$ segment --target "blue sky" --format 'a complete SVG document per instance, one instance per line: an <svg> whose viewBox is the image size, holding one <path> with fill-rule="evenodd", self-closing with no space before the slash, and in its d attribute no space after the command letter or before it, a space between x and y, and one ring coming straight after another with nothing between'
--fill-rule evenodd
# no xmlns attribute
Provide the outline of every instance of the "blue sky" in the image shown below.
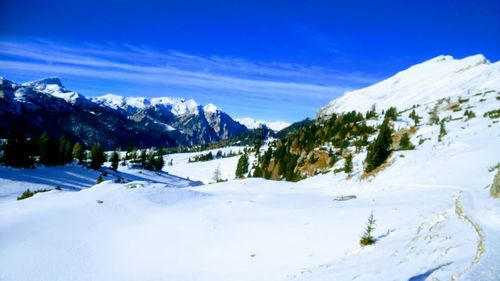
<svg viewBox="0 0 500 281"><path fill-rule="evenodd" d="M59 76L67 88L92 96L114 93L127 96L178 96L195 99L200 103L214 103L234 117L252 117L257 119L295 121L315 115L319 108L348 90L367 86L412 65L442 54L448 54L458 58L481 53L493 62L500 59L500 1L214 1L143 1L14 0L0 2L0 75L20 83L49 76Z"/></svg>

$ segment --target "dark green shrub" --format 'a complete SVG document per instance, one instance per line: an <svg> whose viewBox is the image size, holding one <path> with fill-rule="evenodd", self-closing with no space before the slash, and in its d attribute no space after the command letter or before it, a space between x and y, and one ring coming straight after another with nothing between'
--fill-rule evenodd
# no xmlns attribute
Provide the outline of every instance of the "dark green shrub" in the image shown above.
<svg viewBox="0 0 500 281"><path fill-rule="evenodd" d="M17 196L17 200L21 200L29 198L38 193L45 192L47 192L51 190L52 189L41 189L32 191L29 189L28 189L22 193L18 198Z"/></svg>

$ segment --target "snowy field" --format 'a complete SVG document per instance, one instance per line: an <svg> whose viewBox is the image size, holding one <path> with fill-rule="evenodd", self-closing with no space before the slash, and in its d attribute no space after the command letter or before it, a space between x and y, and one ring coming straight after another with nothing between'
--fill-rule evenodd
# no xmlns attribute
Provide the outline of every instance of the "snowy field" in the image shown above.
<svg viewBox="0 0 500 281"><path fill-rule="evenodd" d="M115 180L120 178L126 181L140 181L164 183L170 186L183 187L191 185L200 185L201 182L192 181L181 177L170 175L164 172L156 172L139 169L134 169L120 166L117 172L115 172L109 168L110 163L105 163L104 168L98 171L77 165L68 165L60 167L39 167L35 169L19 169L0 166L0 201L14 198L27 189L33 190L44 189L54 189L58 187L64 190L75 191L90 187L96 184L98 177L104 173L103 179Z"/></svg>
<svg viewBox="0 0 500 281"><path fill-rule="evenodd" d="M296 183L258 179L233 179L239 156L204 162L188 163L188 159L202 152L166 155L166 164L172 159L173 166L166 165L163 172L149 172L120 166L118 173L109 172L108 181L92 186L100 173L73 166L30 170L0 169L0 281L41 280L135 280L139 281L168 280L242 280L311 280L393 280L416 281L445 280L500 281L500 199L491 198L489 191L494 175L493 168L500 161L500 125L497 119L484 116L486 112L499 108L499 91L483 90L468 91L459 84L461 90L446 103L430 99L415 108L416 113L424 118L410 141L417 146L414 150L392 152L386 167L373 176L361 180L365 150L354 155L353 174L333 173L321 174ZM375 233L377 244L361 248L359 241L371 212L376 220ZM16 201L16 197L26 188L52 188L60 185L64 190L39 193L28 199ZM435 108L440 119L446 118L446 133L439 141L440 125L428 125L429 112ZM395 125L396 129L414 124L405 111ZM227 182L209 185L218 166ZM123 184L111 182L117 176L131 181ZM471 119L463 117L466 108L477 116ZM460 110L451 110L460 95ZM339 196L356 196L350 200L338 201ZM347 106L348 97L333 106ZM406 87L403 71L397 78ZM391 83L385 95L392 98L390 90L395 84ZM238 152L243 146L224 149ZM344 161L339 161L331 170L342 166ZM488 82L500 83L500 79L492 78ZM461 70L452 79L463 77ZM371 89L380 90L380 85Z"/></svg>
<svg viewBox="0 0 500 281"><path fill-rule="evenodd" d="M235 172L238 161L241 155L202 162L195 162L189 163L189 158L194 159L195 156L206 154L210 152L215 156L218 151L220 151L224 154L228 154L231 152L237 154L242 153L245 147L241 146L235 146L231 147L227 147L218 149L214 149L201 152L181 153L170 154L165 157L165 163L167 163L163 170L171 174L176 175L193 180L202 182L206 184L214 182L213 176L216 169L220 170L222 179L231 180L235 179ZM169 167L168 163L172 160L173 165ZM251 157L250 163L254 160Z"/></svg>
<svg viewBox="0 0 500 281"><path fill-rule="evenodd" d="M79 192L51 191L20 201L6 199L0 202L0 266L0 280L412 280L480 280L497 280L500 270L496 263L500 258L500 201L490 198L486 188L494 176L488 172L489 163L496 163L498 153L491 153L490 147L498 152L496 138L500 127L487 127L482 118L470 121L467 131L461 128L462 120L448 127L449 132L440 143L436 139L436 128L422 129L423 134L434 137L412 151L394 152L393 164L374 178L367 180L347 179L346 175L329 173L294 183L256 179L234 180L234 173L237 157L188 164L189 154L173 154L174 165L166 168L199 175L197 179L210 179L215 166L220 166L232 180L225 183L186 187L192 183L167 174L120 168L120 173L143 178L127 184L116 184L108 181ZM359 246L359 240L368 217L372 211L377 221L375 233L379 240L375 245L363 248ZM51 169L75 169L71 167L32 170L56 179L56 173L47 173ZM333 199L343 195L356 195L356 199L341 202ZM359 169L363 155L357 155L355 169ZM95 179L98 174L88 174L88 181ZM224 165L217 163L230 160L235 163ZM17 181L22 182L24 174L18 174Z"/></svg>

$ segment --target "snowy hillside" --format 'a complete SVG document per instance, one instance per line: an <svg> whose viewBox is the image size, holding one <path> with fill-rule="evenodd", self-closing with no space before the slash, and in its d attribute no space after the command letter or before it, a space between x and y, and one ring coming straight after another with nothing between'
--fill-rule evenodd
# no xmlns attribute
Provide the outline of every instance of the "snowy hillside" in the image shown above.
<svg viewBox="0 0 500 281"><path fill-rule="evenodd" d="M364 112L370 109L373 105L380 110L395 106L400 109L408 108L418 104L424 105L442 98L453 96L464 96L480 92L500 89L500 62L491 63L481 54L460 59L455 59L450 56L440 56L413 66L387 79L369 87L347 93L343 96L331 102L319 111L319 116L327 115L336 112L342 112L353 110Z"/></svg>
<svg viewBox="0 0 500 281"><path fill-rule="evenodd" d="M219 151L225 154L232 152L237 154L241 153L245 147L240 146L228 147L219 149L215 149L201 152L181 153L170 154L164 158L167 164L164 168L164 170L171 174L176 175L193 180L202 182L206 184L214 182L214 173L216 169L220 170L222 179L230 180L234 180L237 163L240 155L238 155L231 157L202 162L196 162L190 163L189 159L193 158L198 155L205 154L210 152L214 155Z"/></svg>
<svg viewBox="0 0 500 281"><path fill-rule="evenodd" d="M247 117L245 118L236 118L235 120L240 123L244 125L249 129L254 129L258 128L263 125L267 126L269 128L274 131L279 131L291 125L290 123L282 121L270 121L256 120L252 118Z"/></svg>
<svg viewBox="0 0 500 281"><path fill-rule="evenodd" d="M97 178L105 172L104 180L143 181L168 184L169 186L184 187L191 185L199 185L201 182L180 177L161 172L155 172L139 169L134 169L124 166L120 166L116 172L108 168L104 168L100 171L95 170L76 165L67 165L59 167L39 167L35 169L19 169L0 166L0 200L10 200L18 196L24 191L28 189L34 190L43 189L54 189L58 187L65 191L77 191L91 187L96 184ZM109 168L109 162L105 165Z"/></svg>

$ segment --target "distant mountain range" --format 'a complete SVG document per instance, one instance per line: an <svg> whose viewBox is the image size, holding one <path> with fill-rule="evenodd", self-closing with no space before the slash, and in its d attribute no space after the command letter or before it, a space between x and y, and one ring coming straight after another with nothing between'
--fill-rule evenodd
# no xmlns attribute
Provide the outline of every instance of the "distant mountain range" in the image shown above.
<svg viewBox="0 0 500 281"><path fill-rule="evenodd" d="M0 77L0 138L6 138L13 130L20 130L29 136L37 135L46 132L56 137L64 135L69 136L87 145L98 143L107 148L124 147L130 145L141 146L165 146L205 144L231 138L249 130L212 104L203 106L190 99L164 97L160 98L124 97L110 94L95 98L88 98L78 93L66 89L58 78L48 78L21 84L17 84Z"/></svg>
<svg viewBox="0 0 500 281"><path fill-rule="evenodd" d="M262 126L265 126L274 131L277 132L291 125L292 124L282 121L275 121L269 122L271 121L256 120L252 118L246 117L244 118L236 118L235 120L244 125L249 129L254 129L258 128Z"/></svg>

